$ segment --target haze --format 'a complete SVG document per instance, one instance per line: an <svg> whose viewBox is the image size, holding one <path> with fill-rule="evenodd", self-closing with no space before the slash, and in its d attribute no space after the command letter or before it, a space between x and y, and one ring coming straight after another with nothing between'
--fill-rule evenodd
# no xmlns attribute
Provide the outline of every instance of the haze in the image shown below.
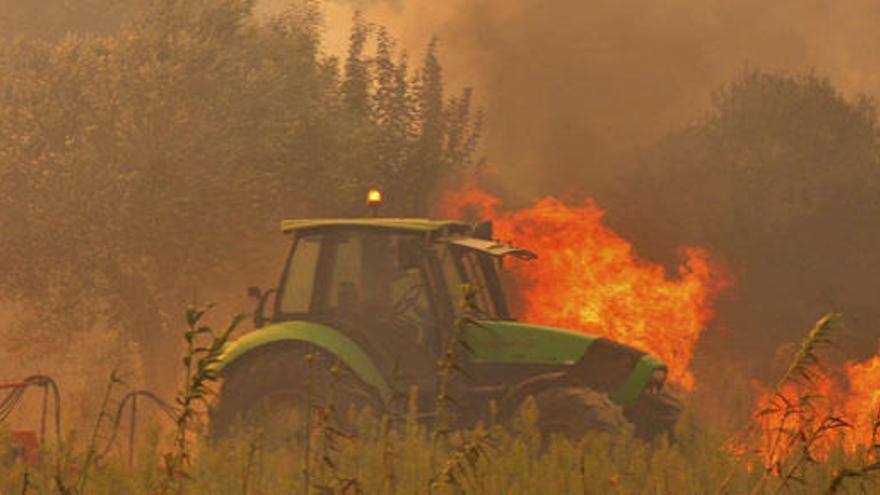
<svg viewBox="0 0 880 495"><path fill-rule="evenodd" d="M634 152L666 132L702 117L714 91L749 66L771 71L813 71L829 78L847 94L865 93L875 96L880 90L880 60L875 56L880 46L875 27L880 23L880 4L867 0L816 1L708 0L614 0L549 2L542 0L450 0L441 2L422 0L360 1L328 2L329 47L344 47L351 8L360 8L369 19L391 27L411 53L418 54L431 36L439 37L447 77L453 85L474 85L489 117L485 151L490 160L506 177L511 189L528 196L577 190L605 199L621 167L629 167ZM283 0L261 0L261 7L271 11L287 3Z"/></svg>

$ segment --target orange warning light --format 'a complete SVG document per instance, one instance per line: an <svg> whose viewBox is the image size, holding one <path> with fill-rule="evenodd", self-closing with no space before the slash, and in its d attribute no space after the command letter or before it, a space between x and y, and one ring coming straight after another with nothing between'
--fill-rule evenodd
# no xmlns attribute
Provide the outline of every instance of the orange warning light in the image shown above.
<svg viewBox="0 0 880 495"><path fill-rule="evenodd" d="M368 191L366 201L367 206L378 206L382 204L384 199L381 191L377 188L373 188Z"/></svg>

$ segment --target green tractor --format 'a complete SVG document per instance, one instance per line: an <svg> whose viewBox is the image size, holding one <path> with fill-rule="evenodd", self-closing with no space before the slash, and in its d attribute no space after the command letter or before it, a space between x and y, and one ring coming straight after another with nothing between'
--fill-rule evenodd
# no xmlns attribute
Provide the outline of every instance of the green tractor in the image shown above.
<svg viewBox="0 0 880 495"><path fill-rule="evenodd" d="M663 389L668 367L650 354L607 339L577 332L515 322L505 297L503 259L510 256L532 261L537 255L493 240L489 222L473 227L462 222L377 217L354 219L291 220L282 222L282 229L293 241L278 286L264 292L252 287L248 293L259 300L254 318L256 329L228 345L218 369L224 381L211 412L211 433L221 437L242 426L272 430L273 438L281 438L293 414L304 419L315 408L331 402L338 412L368 407L382 414L401 392L414 391L421 418L429 424L437 401L447 347L454 338L461 344L456 366L462 377L448 394L455 399L455 427L466 427L488 417L494 400L497 419L511 416L530 395L538 405L538 426L544 433L564 433L575 437L590 429L616 433L629 431L646 439L671 430L681 411L680 401Z"/></svg>

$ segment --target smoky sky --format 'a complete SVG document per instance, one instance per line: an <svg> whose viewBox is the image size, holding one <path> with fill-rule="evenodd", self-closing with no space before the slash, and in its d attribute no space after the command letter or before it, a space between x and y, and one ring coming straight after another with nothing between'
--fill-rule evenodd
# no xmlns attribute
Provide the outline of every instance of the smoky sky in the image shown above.
<svg viewBox="0 0 880 495"><path fill-rule="evenodd" d="M810 71L829 79L848 95L880 92L880 37L875 29L880 23L880 2L865 0L782 0L770 3L763 0L577 0L375 0L325 1L329 13L328 46L341 46L347 34L339 22L349 16L352 8L361 9L369 19L389 26L414 58L431 36L438 36L448 81L454 87L473 85L488 117L484 151L493 167L503 176L510 189L529 196L574 190L602 198L613 186L619 172L633 166L635 154L666 133L701 118L710 108L712 93L747 68L786 73Z"/></svg>

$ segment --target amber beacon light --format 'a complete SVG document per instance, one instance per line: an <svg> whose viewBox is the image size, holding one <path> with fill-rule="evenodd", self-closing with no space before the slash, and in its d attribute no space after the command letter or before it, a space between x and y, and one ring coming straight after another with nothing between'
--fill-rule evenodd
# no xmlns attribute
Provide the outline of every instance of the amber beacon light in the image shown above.
<svg viewBox="0 0 880 495"><path fill-rule="evenodd" d="M371 212L373 217L378 216L378 211L379 207L383 204L384 200L383 194L379 188L373 188L368 191L366 199L366 203Z"/></svg>

